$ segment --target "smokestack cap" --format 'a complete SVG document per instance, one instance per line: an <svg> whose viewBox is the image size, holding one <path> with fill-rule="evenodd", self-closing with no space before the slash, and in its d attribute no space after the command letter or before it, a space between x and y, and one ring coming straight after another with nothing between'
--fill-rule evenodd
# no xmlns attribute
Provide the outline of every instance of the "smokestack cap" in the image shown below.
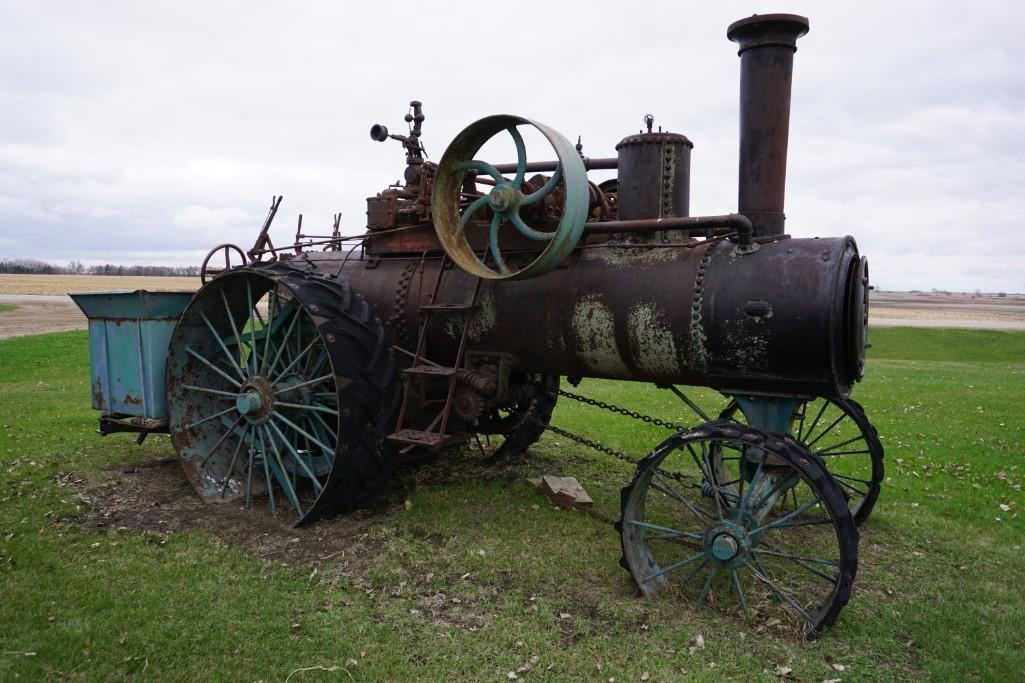
<svg viewBox="0 0 1025 683"><path fill-rule="evenodd" d="M808 18L791 14L770 14L756 15L732 23L727 30L728 39L739 44L738 55L752 48L775 46L789 47L796 52L796 40L807 33L810 29Z"/></svg>

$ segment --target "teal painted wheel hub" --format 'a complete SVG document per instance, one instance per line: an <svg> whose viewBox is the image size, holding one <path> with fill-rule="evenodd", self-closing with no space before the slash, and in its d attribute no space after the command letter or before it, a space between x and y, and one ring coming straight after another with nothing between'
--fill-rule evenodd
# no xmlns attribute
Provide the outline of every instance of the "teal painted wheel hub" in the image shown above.
<svg viewBox="0 0 1025 683"><path fill-rule="evenodd" d="M236 399L236 407L240 413L248 417L258 413L262 410L263 403L259 393L255 391L250 391L239 395Z"/></svg>
<svg viewBox="0 0 1025 683"><path fill-rule="evenodd" d="M731 560L736 556L739 550L739 545L736 539L727 534L720 534L713 540L710 548L712 557L717 560L724 562Z"/></svg>
<svg viewBox="0 0 1025 683"><path fill-rule="evenodd" d="M752 542L747 529L740 525L728 520L722 520L708 528L704 535L704 552L709 561L723 568L731 568L744 564L753 547L758 544Z"/></svg>
<svg viewBox="0 0 1025 683"><path fill-rule="evenodd" d="M488 204L491 209L498 212L504 212L509 211L520 205L523 199L523 194L517 189L510 184L500 184L491 191L488 196Z"/></svg>

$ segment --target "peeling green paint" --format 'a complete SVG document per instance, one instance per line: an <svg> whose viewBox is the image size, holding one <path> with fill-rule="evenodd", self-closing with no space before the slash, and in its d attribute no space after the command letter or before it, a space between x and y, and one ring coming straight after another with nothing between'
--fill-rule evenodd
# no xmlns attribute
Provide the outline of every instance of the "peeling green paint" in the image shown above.
<svg viewBox="0 0 1025 683"><path fill-rule="evenodd" d="M653 303L639 303L630 308L628 312L627 326L632 356L636 365L641 372L654 376L676 376L681 372L676 345L669 316Z"/></svg>
<svg viewBox="0 0 1025 683"><path fill-rule="evenodd" d="M497 324L497 308L493 290L491 283L483 283L477 298L477 308L470 314L467 335L472 341L479 341L486 335L492 332ZM444 334L457 341L461 336L466 318L464 314L446 316L443 324Z"/></svg>
<svg viewBox="0 0 1025 683"><path fill-rule="evenodd" d="M582 360L589 370L599 376L626 376L630 374L621 357L615 338L615 322L612 310L596 297L589 297L578 301L575 305L571 324L574 337L576 354Z"/></svg>
<svg viewBox="0 0 1025 683"><path fill-rule="evenodd" d="M581 253L581 261L595 261L614 268L630 269L679 260L680 256L679 249L667 248L641 248L608 246L603 248L584 249Z"/></svg>

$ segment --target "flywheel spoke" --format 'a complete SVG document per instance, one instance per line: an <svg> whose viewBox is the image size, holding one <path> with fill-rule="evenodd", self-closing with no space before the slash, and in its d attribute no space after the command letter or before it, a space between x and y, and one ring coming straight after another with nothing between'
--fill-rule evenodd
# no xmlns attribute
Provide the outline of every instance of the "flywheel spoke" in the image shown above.
<svg viewBox="0 0 1025 683"><path fill-rule="evenodd" d="M552 192L562 179L562 169L561 164L556 169L552 177L539 189L525 196L520 206L529 206L541 201L545 197Z"/></svg>
<svg viewBox="0 0 1025 683"><path fill-rule="evenodd" d="M525 145L522 137L515 126L510 126L507 130L513 139L517 155L517 167L515 176L512 182L514 188L519 189L523 182L526 171L527 157Z"/></svg>

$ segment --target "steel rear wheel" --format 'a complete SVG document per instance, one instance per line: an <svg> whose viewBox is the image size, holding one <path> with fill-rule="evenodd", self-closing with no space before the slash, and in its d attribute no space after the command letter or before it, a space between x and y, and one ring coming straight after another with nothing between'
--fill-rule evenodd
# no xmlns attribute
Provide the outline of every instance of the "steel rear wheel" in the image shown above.
<svg viewBox="0 0 1025 683"><path fill-rule="evenodd" d="M867 417L861 405L850 398L832 398L818 397L798 405L791 420L790 434L796 441L821 458L842 490L855 521L859 526L868 518L878 498L884 475L884 450L876 430ZM746 424L746 419L734 399L720 414L720 418Z"/></svg>
<svg viewBox="0 0 1025 683"><path fill-rule="evenodd" d="M773 436L726 421L715 421L672 436L640 462L633 482L622 491L622 515L619 524L623 554L621 564L630 572L642 596L660 593L765 621L774 618L811 638L834 621L849 597L857 566L858 532L842 494L820 461L790 438Z"/></svg>
<svg viewBox="0 0 1025 683"><path fill-rule="evenodd" d="M384 488L394 463L394 452L383 439L393 428L400 396L392 350L369 305L351 291L347 283L299 272L283 263L239 269L216 279L200 291L183 314L172 337L166 368L170 433L184 470L201 497L208 501L242 501L249 508L258 497L265 497L271 512L299 523L366 503Z"/></svg>

